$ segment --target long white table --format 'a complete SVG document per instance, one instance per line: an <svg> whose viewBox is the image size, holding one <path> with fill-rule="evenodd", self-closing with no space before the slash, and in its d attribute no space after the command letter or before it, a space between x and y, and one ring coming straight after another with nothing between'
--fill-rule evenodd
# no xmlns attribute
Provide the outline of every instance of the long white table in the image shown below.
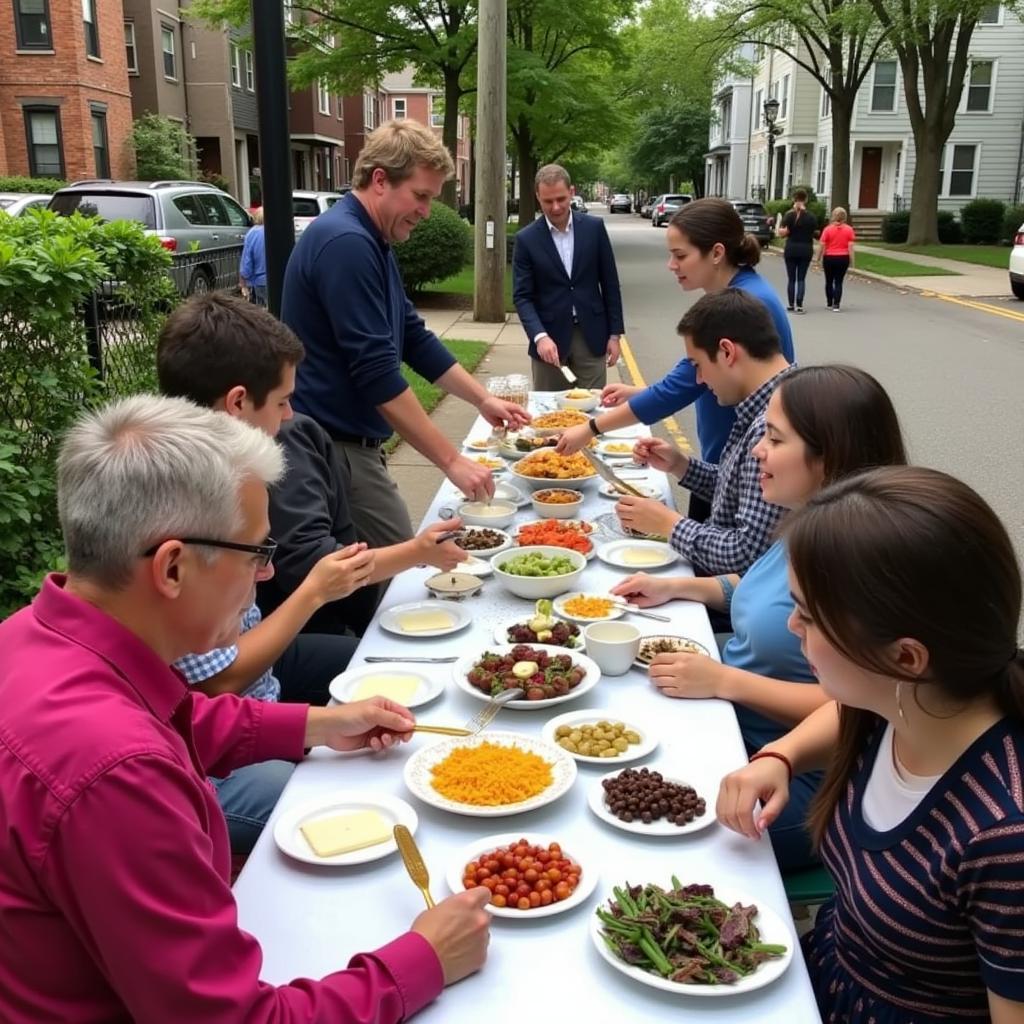
<svg viewBox="0 0 1024 1024"><path fill-rule="evenodd" d="M451 988L416 1018L425 1022L529 1022L586 1021L591 1024L659 1019L685 1014L703 1019L808 1024L819 1019L800 951L781 978L756 992L710 999L662 992L635 983L602 961L588 933L592 911L622 882L668 884L670 875L746 894L789 921L788 904L768 841L752 843L716 824L692 835L655 840L631 834L601 822L587 807L587 795L597 778L617 765L580 765L577 780L568 793L550 805L528 813L497 818L460 816L424 805L407 791L401 773L407 756L437 738L419 734L410 743L385 753L345 756L318 749L297 768L274 814L340 788L399 796L413 804L419 816L418 843L430 870L436 899L449 893L443 877L461 849L481 836L518 831L549 833L601 875L594 893L581 907L545 919L494 919L488 961L481 972ZM323 975L343 967L352 954L379 946L405 931L424 905L397 855L349 868L306 865L284 855L273 842L271 821L235 885L241 926L259 939L266 958L262 978L273 983ZM638 719L654 726L661 744L642 764L691 781L713 809L720 777L746 760L733 708L727 702L669 700L659 695L639 669L622 676L604 678L585 696L544 711L502 710L492 728L538 735L548 717L581 707L604 709L608 716ZM431 640L396 637L381 630L375 618L353 658L352 667L362 666L364 656L408 654L461 655L493 646L495 625L531 613L532 603L510 595L490 576L481 595L468 599L474 622L459 633ZM685 601L658 609L673 617L671 625L634 617L646 635L679 632L718 652L704 607ZM419 721L459 726L483 706L450 683L451 665L419 666L450 680L442 696L417 711ZM426 598L423 582L435 569L403 572L391 585L380 609ZM593 559L579 585L590 592L605 591L626 573ZM584 519L612 511L614 502L598 494L596 481L585 486ZM446 480L424 522L434 521L438 507L456 503L457 492ZM666 478L652 472L650 481L672 499ZM537 518L529 505L518 514L517 523ZM471 436L487 432L479 421ZM679 563L669 572L688 572Z"/></svg>

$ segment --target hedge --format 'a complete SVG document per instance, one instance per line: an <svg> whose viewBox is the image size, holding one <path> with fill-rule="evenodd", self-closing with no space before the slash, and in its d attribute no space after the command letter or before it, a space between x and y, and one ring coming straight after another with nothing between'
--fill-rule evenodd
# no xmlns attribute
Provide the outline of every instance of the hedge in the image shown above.
<svg viewBox="0 0 1024 1024"><path fill-rule="evenodd" d="M441 202L433 202L430 217L419 222L406 242L396 244L394 249L406 289L412 292L430 282L443 280L462 270L472 257L473 231L451 208Z"/></svg>
<svg viewBox="0 0 1024 1024"><path fill-rule="evenodd" d="M137 223L121 221L106 223L76 215L67 219L46 211L30 211L20 218L0 218L0 334L5 342L0 349L0 493L0 619L31 599L44 572L62 568L63 551L56 506L55 458L62 434L83 409L112 396L153 388L155 341L174 289L165 270L171 258ZM118 282L108 297L120 324L127 325L117 339L116 358L134 369L134 376L120 374L117 387L100 379L88 358L83 307L103 281Z"/></svg>
<svg viewBox="0 0 1024 1024"><path fill-rule="evenodd" d="M995 199L979 198L965 205L960 212L960 220L962 225L964 241L970 244L980 244L991 245L1001 242L1006 206L1002 201Z"/></svg>
<svg viewBox="0 0 1024 1024"><path fill-rule="evenodd" d="M48 178L36 178L21 176L0 177L0 192L28 193L41 194L51 194L62 188L66 187L67 182L58 179Z"/></svg>
<svg viewBox="0 0 1024 1024"><path fill-rule="evenodd" d="M909 232L910 210L903 210L888 214L882 221L882 238L884 242L894 244L902 244L907 242ZM955 214L951 211L941 209L938 213L938 234L939 242L943 244L958 244L963 241L963 232L960 224L955 218Z"/></svg>
<svg viewBox="0 0 1024 1024"><path fill-rule="evenodd" d="M1012 205L1008 207L1004 216L1002 228L1002 241L1008 244L1012 245L1016 234L1024 223L1024 204L1014 206Z"/></svg>

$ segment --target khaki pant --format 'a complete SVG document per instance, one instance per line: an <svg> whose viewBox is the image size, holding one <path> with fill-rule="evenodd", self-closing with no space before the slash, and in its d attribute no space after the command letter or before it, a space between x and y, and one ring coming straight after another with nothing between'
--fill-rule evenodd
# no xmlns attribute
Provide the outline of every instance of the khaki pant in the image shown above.
<svg viewBox="0 0 1024 1024"><path fill-rule="evenodd" d="M385 460L379 449L367 448L350 442L334 440L333 445L340 464L347 477L347 496L358 539L366 542L374 548L392 545L410 539L414 533L408 511L395 483L388 473Z"/></svg>
<svg viewBox="0 0 1024 1024"><path fill-rule="evenodd" d="M573 330L568 360L563 360L563 365L568 365L578 378L576 385L568 384L560 369L538 359L531 359L534 391L563 391L570 387L589 388L603 388L607 381L606 354L594 355L587 345L581 330L577 325Z"/></svg>

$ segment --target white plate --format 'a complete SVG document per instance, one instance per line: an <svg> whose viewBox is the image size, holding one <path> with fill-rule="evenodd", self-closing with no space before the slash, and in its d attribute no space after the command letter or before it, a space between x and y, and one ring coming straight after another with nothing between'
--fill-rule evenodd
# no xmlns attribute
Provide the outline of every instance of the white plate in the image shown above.
<svg viewBox="0 0 1024 1024"><path fill-rule="evenodd" d="M601 433L603 438L622 439L638 439L642 437L647 436L647 432L643 426L639 424L634 424Z"/></svg>
<svg viewBox="0 0 1024 1024"><path fill-rule="evenodd" d="M584 668L586 673L583 679L573 688L567 694L542 700L513 699L502 705L503 709L528 710L538 710L575 699L592 689L600 679L600 670L595 662L578 651L560 647L541 644L526 645L550 654L570 655L574 664ZM484 655L484 650L462 657L452 668L453 679L458 688L479 700L486 702L490 700L489 696L469 683L467 677L474 664ZM484 649L502 655L508 653L516 645L507 643Z"/></svg>
<svg viewBox="0 0 1024 1024"><path fill-rule="evenodd" d="M332 698L340 703L348 703L356 699L355 694L364 679L371 676L392 675L414 676L419 680L419 688L405 706L412 708L416 708L434 699L443 692L445 684L441 673L435 671L434 676L429 675L419 667L402 663L376 663L341 673L330 682L329 691ZM441 608L457 607L446 603ZM432 607L439 607L437 602L430 602Z"/></svg>
<svg viewBox="0 0 1024 1024"><path fill-rule="evenodd" d="M598 879L597 871L563 846L563 854L581 866L580 881L568 899L526 911L487 904L485 909L495 916L527 921L555 915L570 910L586 901L594 890ZM462 873L466 865L478 859L481 855L516 843L521 839L531 845L547 847L551 842L561 842L556 837L535 833L517 833L501 834L478 839L461 850L447 871L446 880L453 893L463 892Z"/></svg>
<svg viewBox="0 0 1024 1024"><path fill-rule="evenodd" d="M406 785L413 794L431 806L472 817L494 817L515 814L536 809L554 801L570 789L576 776L576 763L566 751L521 734L486 730L477 736L442 740L422 747L409 757L405 765L403 775ZM513 804L494 806L480 806L456 802L443 796L434 789L431 782L431 770L458 746L477 746L483 742L489 742L499 745L516 746L525 751L536 754L552 765L553 780L546 790L526 800Z"/></svg>
<svg viewBox="0 0 1024 1024"><path fill-rule="evenodd" d="M663 780L682 785L690 785L706 802L706 810L704 815L683 826L678 826L664 818L659 819L646 824L641 821L626 822L614 816L605 803L603 781L618 775L621 771L617 769L602 776L594 782L588 794L588 804L592 811L603 821L621 830L645 836L672 837L687 835L707 828L717 820L713 808L713 801L717 796L717 786L714 793L702 791L707 788L662 772Z"/></svg>
<svg viewBox="0 0 1024 1024"><path fill-rule="evenodd" d="M383 795L368 796L363 792L355 790L343 790L326 797L322 796L287 809L276 820L273 832L275 841L282 852L298 860L315 865L336 866L361 864L387 856L396 851L397 847L393 838L372 846L329 857L320 857L315 854L299 828L310 821L339 814L362 811L377 811L393 825L402 824L415 834L418 824L417 812L406 802L394 797Z"/></svg>
<svg viewBox="0 0 1024 1024"><path fill-rule="evenodd" d="M495 627L494 634L495 643L502 645L508 645L514 643L508 639L507 631L512 626L527 621L529 616L525 615L520 615L502 622ZM585 647L582 629L577 637L581 646L569 648L557 648L568 652L582 652ZM559 646L557 645L546 645L549 646Z"/></svg>
<svg viewBox="0 0 1024 1024"><path fill-rule="evenodd" d="M473 616L467 607L453 603L440 605L435 601L420 601L393 606L382 612L379 617L379 625L386 631L403 637L416 639L443 636L459 631L471 623ZM407 631L402 629L399 623L399 618L402 613L420 611L422 610L445 615L451 619L451 625L444 627L420 631ZM463 571L461 565L454 571ZM472 575L482 575L480 572Z"/></svg>
<svg viewBox="0 0 1024 1024"><path fill-rule="evenodd" d="M608 565L637 572L661 569L679 560L680 554L664 542L624 538L602 544L597 551L598 557ZM658 553L661 557L660 561L650 564L633 564L623 558L623 552L632 549L640 549Z"/></svg>
<svg viewBox="0 0 1024 1024"><path fill-rule="evenodd" d="M494 499L498 500L507 500L515 503L518 508L522 508L531 503L531 498L512 483L505 481L499 482L495 485Z"/></svg>
<svg viewBox="0 0 1024 1024"><path fill-rule="evenodd" d="M468 532L478 531L483 529L487 529L502 536L502 542L491 548L470 550L464 549L468 554L484 559L488 559L493 555L503 552L512 547L514 540L513 536L506 531L493 527L485 527L465 526L461 529ZM454 571L459 571L458 568Z"/></svg>
<svg viewBox="0 0 1024 1024"><path fill-rule="evenodd" d="M483 577L490 576L493 572L493 567L488 559L479 557L475 555L471 555L466 561L459 563L454 571L462 573L467 573L479 577Z"/></svg>
<svg viewBox="0 0 1024 1024"><path fill-rule="evenodd" d="M709 997L724 997L745 994L774 982L785 972L791 962L797 940L791 926L784 922L780 916L761 902L714 884L715 896L732 906L735 902L758 905L758 913L754 920L764 941L768 943L786 945L787 951L783 956L763 963L751 974L732 985L701 985L676 983L620 960L607 946L602 936L602 923L595 913L591 919L590 932L593 943L604 960L631 979L645 985L682 996ZM606 900L601 904L607 908L608 904Z"/></svg>
<svg viewBox="0 0 1024 1024"><path fill-rule="evenodd" d="M518 524L514 527L516 542L516 547L532 547L537 546L536 542L521 544L518 540L519 530L526 526L532 526L544 522L548 519L554 519L558 523L564 526L580 525L587 521L576 519L564 520L553 517L545 517ZM598 532L592 523L586 523L591 526L591 532L582 535L592 543L588 552L580 552L588 561L594 558L596 547L595 537ZM559 547L561 546L546 544L542 546ZM567 548L565 550L577 550Z"/></svg>
<svg viewBox="0 0 1024 1024"><path fill-rule="evenodd" d="M621 452L613 450L609 450L611 445L615 445L624 443L628 443L628 439L621 439L609 441L605 440L598 443L596 450L605 458L610 459L617 459L621 460L632 459L632 445L630 444L627 451Z"/></svg>
<svg viewBox="0 0 1024 1024"><path fill-rule="evenodd" d="M490 440L487 436L466 437L461 445L470 453L477 454L486 454L498 450L499 442Z"/></svg>
<svg viewBox="0 0 1024 1024"><path fill-rule="evenodd" d="M670 639L678 641L684 641L697 647L699 651L683 653L701 653L710 657L710 653L705 646L689 638L678 635L664 634L653 634L641 636L641 651L644 644L653 640L666 639ZM646 670L650 668L650 661L643 660L638 656L634 663L639 668Z"/></svg>
<svg viewBox="0 0 1024 1024"><path fill-rule="evenodd" d="M506 465L498 456L496 451L488 454L474 453L469 453L466 457L490 470L495 477L506 472ZM492 461L501 464L493 466L480 462L480 458L486 458Z"/></svg>
<svg viewBox="0 0 1024 1024"><path fill-rule="evenodd" d="M656 488L641 482L625 481L628 483L644 497L660 499L662 495L660 490ZM626 495L618 491L610 482L602 482L599 488L599 492L602 496L618 500Z"/></svg>
<svg viewBox="0 0 1024 1024"><path fill-rule="evenodd" d="M621 721L626 727L638 733L642 742L631 746L615 758L604 758L567 752L580 763L597 764L606 766L623 764L643 758L652 752L658 746L658 739L650 728L617 717L611 714L605 709L584 709L559 715L545 723L541 733L542 739L557 746L556 729L563 725L574 727L583 724L593 724L599 721Z"/></svg>
<svg viewBox="0 0 1024 1024"><path fill-rule="evenodd" d="M585 624L604 621L609 621L619 618L625 614L625 608L612 602L613 606L607 615L596 617L588 617L571 613L565 609L565 602L574 598L583 597L594 597L611 601L606 595L590 594L578 592L571 592L554 599L552 607L555 615L559 617L576 623Z"/></svg>

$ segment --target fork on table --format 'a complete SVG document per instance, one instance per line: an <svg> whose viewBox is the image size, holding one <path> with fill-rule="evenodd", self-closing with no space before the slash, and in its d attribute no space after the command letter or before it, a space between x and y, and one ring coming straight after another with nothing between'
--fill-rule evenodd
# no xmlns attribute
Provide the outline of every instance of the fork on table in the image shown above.
<svg viewBox="0 0 1024 1024"><path fill-rule="evenodd" d="M495 696L470 719L466 723L464 727L472 735L476 735L490 724L505 703L523 696L524 692L520 687L503 691Z"/></svg>

